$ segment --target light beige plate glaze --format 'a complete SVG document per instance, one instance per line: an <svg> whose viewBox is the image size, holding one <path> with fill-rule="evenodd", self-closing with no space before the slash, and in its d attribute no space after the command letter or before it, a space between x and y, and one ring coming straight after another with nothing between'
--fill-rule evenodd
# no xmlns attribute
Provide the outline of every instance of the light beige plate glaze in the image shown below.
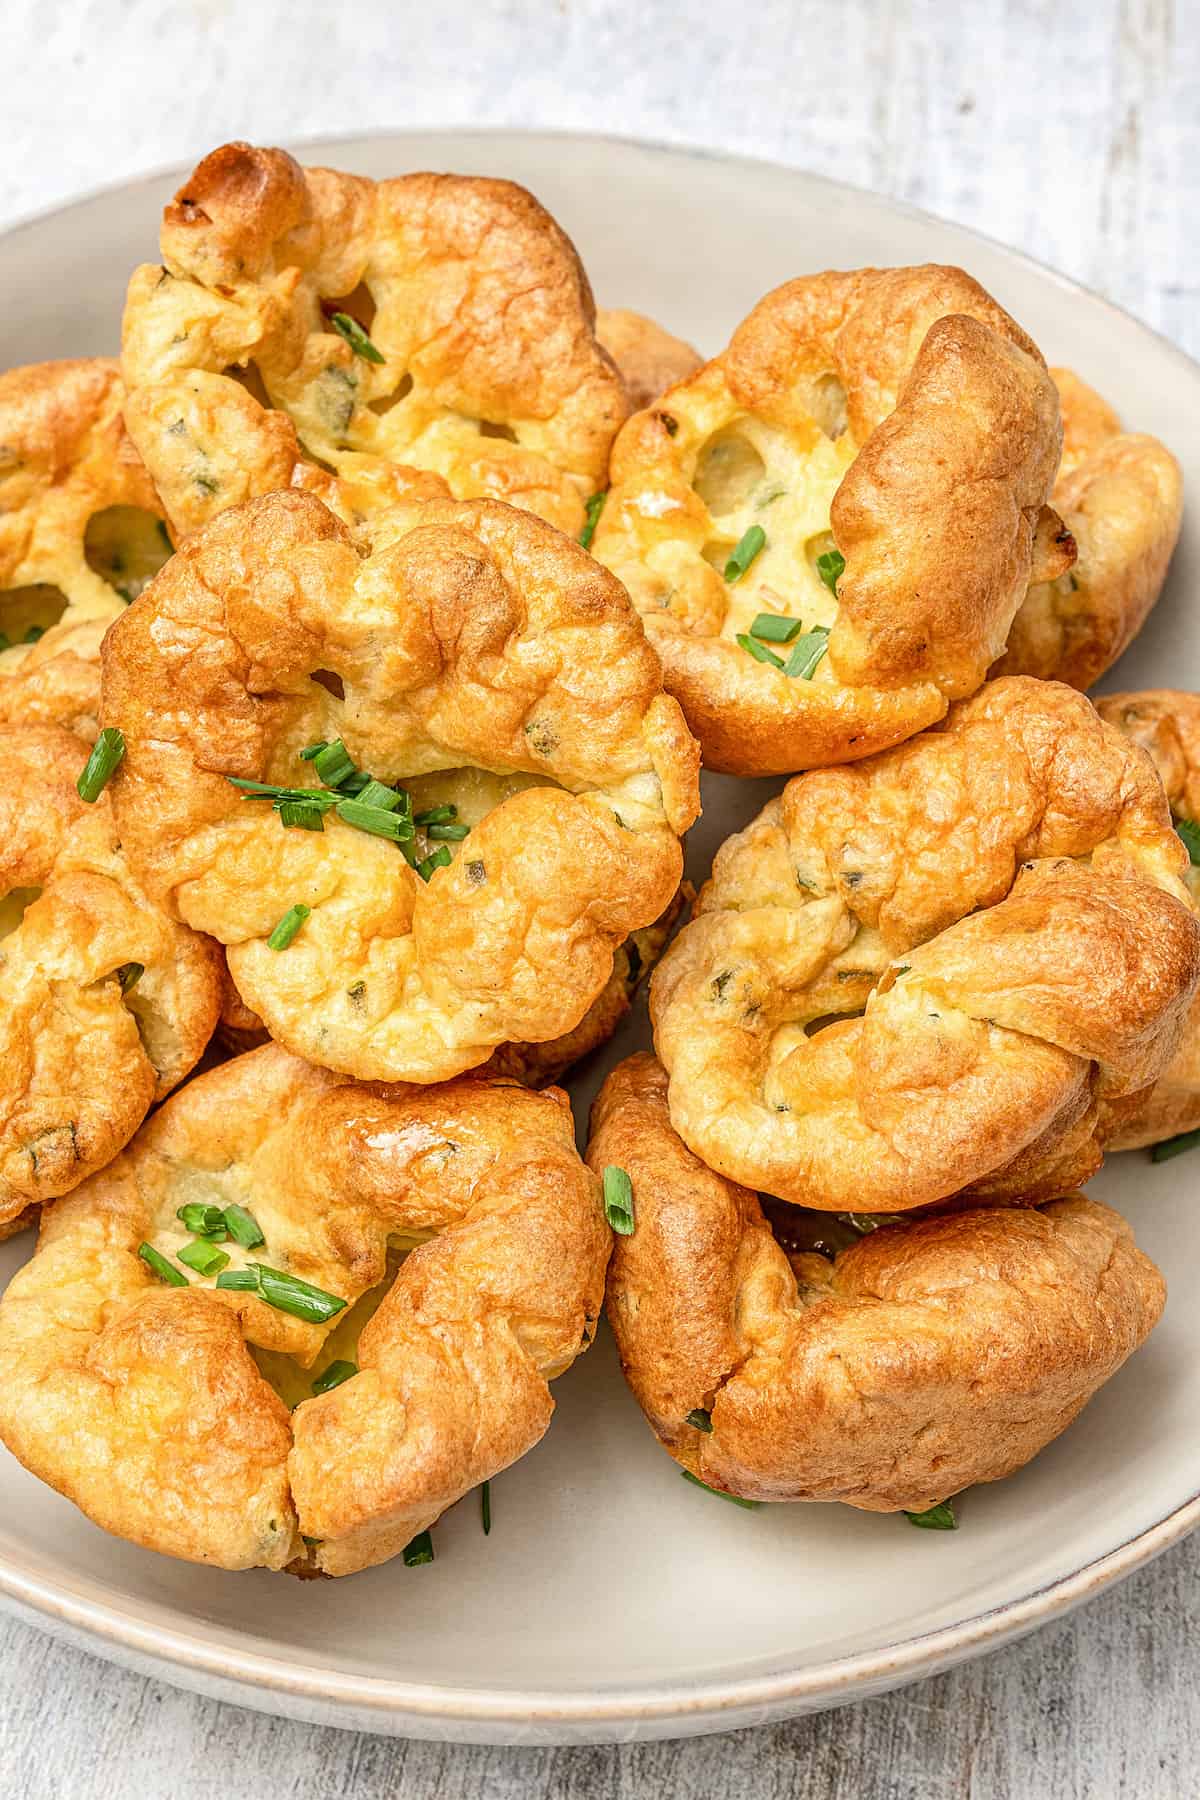
<svg viewBox="0 0 1200 1800"><path fill-rule="evenodd" d="M389 1566L337 1584L211 1572L166 1560L106 1537L0 1451L0 1600L41 1625L118 1662L211 1694L289 1716L417 1736L497 1742L592 1741L732 1729L862 1696L978 1653L1052 1618L1149 1559L1200 1521L1199 1156L1153 1168L1141 1153L1113 1160L1094 1189L1128 1211L1173 1294L1159 1332L1065 1436L1017 1478L968 1496L957 1535L914 1532L904 1521L824 1506L739 1511L686 1485L645 1429L605 1340L557 1386L558 1414L541 1447L493 1483L493 1533L485 1539L471 1498L438 1526L432 1567ZM510 176L532 188L575 237L602 303L637 306L711 351L766 288L818 267L942 260L964 263L1033 333L1051 361L1069 361L1137 426L1161 433L1182 457L1192 494L1200 493L1200 368L1122 312L999 246L890 202L785 168L609 140L515 133L425 132L305 146L304 156L379 176L421 167ZM126 273L156 253L157 211L176 183L155 176L25 223L0 239L0 364L115 349ZM1165 598L1118 673L1119 685L1200 680L1200 620L1190 602L1200 530L1192 513ZM691 851L700 876L715 844L759 807L768 786L712 778ZM604 1063L647 1041L644 1015L631 1023ZM30 1248L28 1237L0 1248L0 1284ZM602 1069L574 1084L581 1124Z"/></svg>

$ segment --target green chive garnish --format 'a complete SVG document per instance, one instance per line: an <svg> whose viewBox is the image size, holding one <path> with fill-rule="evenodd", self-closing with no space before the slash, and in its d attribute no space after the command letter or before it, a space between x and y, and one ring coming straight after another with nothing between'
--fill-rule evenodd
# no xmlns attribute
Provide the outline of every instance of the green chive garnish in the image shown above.
<svg viewBox="0 0 1200 1800"><path fill-rule="evenodd" d="M491 1524L490 1480L485 1480L481 1485L480 1493L481 1497L481 1516L482 1528L485 1535L490 1534Z"/></svg>
<svg viewBox="0 0 1200 1800"><path fill-rule="evenodd" d="M764 529L758 524L749 527L738 542L725 565L724 578L728 584L733 585L742 579L756 558L764 548L767 540Z"/></svg>
<svg viewBox="0 0 1200 1800"><path fill-rule="evenodd" d="M148 1243L144 1242L139 1246L137 1254L160 1280L169 1286L180 1287L189 1285L188 1278L172 1265L161 1253Z"/></svg>
<svg viewBox="0 0 1200 1800"><path fill-rule="evenodd" d="M223 1210L222 1219L229 1236L243 1248L251 1249L265 1243L265 1237L258 1222L249 1211L237 1205L231 1205Z"/></svg>
<svg viewBox="0 0 1200 1800"><path fill-rule="evenodd" d="M781 671L785 668L784 660L752 637L745 634L736 634L736 643L757 661L771 665Z"/></svg>
<svg viewBox="0 0 1200 1800"><path fill-rule="evenodd" d="M579 535L579 542L586 549L590 549L599 518L607 498L607 491L593 493L585 503L585 523Z"/></svg>
<svg viewBox="0 0 1200 1800"><path fill-rule="evenodd" d="M324 813L337 803L339 795L322 789L289 788L273 784L264 783L246 778L227 777L230 784L242 790L245 798L252 799L270 798L277 810L290 803L316 809Z"/></svg>
<svg viewBox="0 0 1200 1800"><path fill-rule="evenodd" d="M319 1395L331 1391L358 1373L357 1365L351 1360L335 1360L326 1366L320 1375L313 1380L312 1389L314 1395Z"/></svg>
<svg viewBox="0 0 1200 1800"><path fill-rule="evenodd" d="M1200 1130L1193 1130L1160 1142L1153 1147L1150 1160L1155 1163L1163 1162L1188 1151L1200 1144Z"/></svg>
<svg viewBox="0 0 1200 1800"><path fill-rule="evenodd" d="M179 1249L177 1253L178 1260L203 1276L214 1275L227 1266L230 1260L228 1254L203 1238L199 1238Z"/></svg>
<svg viewBox="0 0 1200 1800"><path fill-rule="evenodd" d="M796 641L784 672L790 677L811 680L817 667L827 651L828 646L829 628L817 626Z"/></svg>
<svg viewBox="0 0 1200 1800"><path fill-rule="evenodd" d="M285 828L298 828L313 831L324 831L323 814L326 809L322 806L295 800L285 800L278 804L277 809L281 822Z"/></svg>
<svg viewBox="0 0 1200 1800"><path fill-rule="evenodd" d="M702 1432L711 1434L713 1427L710 1413L704 1409L695 1409L686 1416L686 1422Z"/></svg>
<svg viewBox="0 0 1200 1800"><path fill-rule="evenodd" d="M346 1307L347 1302L288 1273L255 1262L247 1269L224 1272L217 1277L216 1287L241 1291L257 1290L259 1297L274 1308L311 1323L326 1323Z"/></svg>
<svg viewBox="0 0 1200 1800"><path fill-rule="evenodd" d="M1176 822L1176 829L1188 852L1190 861L1193 866L1200 866L1200 823L1186 819L1181 819Z"/></svg>
<svg viewBox="0 0 1200 1800"><path fill-rule="evenodd" d="M816 568L820 579L833 595L837 599L837 583L844 571L846 565L844 556L837 549L818 555L816 562Z"/></svg>
<svg viewBox="0 0 1200 1800"><path fill-rule="evenodd" d="M762 1503L746 1499L723 1490L713 1488L686 1469L681 1469L680 1473L684 1479L706 1492L747 1510L757 1510Z"/></svg>
<svg viewBox="0 0 1200 1800"><path fill-rule="evenodd" d="M430 1531L427 1529L416 1536L402 1551L403 1564L409 1567L433 1563L434 1553Z"/></svg>
<svg viewBox="0 0 1200 1800"><path fill-rule="evenodd" d="M311 760L319 778L327 787L336 788L356 770L343 741L339 738L317 751Z"/></svg>
<svg viewBox="0 0 1200 1800"><path fill-rule="evenodd" d="M631 1235L634 1229L633 1192L631 1178L622 1167L610 1165L605 1168L603 1175L603 1194L605 1215L610 1227L620 1235Z"/></svg>
<svg viewBox="0 0 1200 1800"><path fill-rule="evenodd" d="M32 645L39 641L45 633L45 627L36 624L30 626L26 631L23 638L24 645Z"/></svg>
<svg viewBox="0 0 1200 1800"><path fill-rule="evenodd" d="M452 861L451 853L445 844L440 844L437 849L415 864L417 871L425 882L429 882L436 868L450 865Z"/></svg>
<svg viewBox="0 0 1200 1800"><path fill-rule="evenodd" d="M952 1499L937 1504L922 1512L905 1511L905 1515L911 1525L922 1529L944 1531L958 1529Z"/></svg>
<svg viewBox="0 0 1200 1800"><path fill-rule="evenodd" d="M406 794L371 777L366 784L354 798L360 804L367 805L387 811L408 810Z"/></svg>
<svg viewBox="0 0 1200 1800"><path fill-rule="evenodd" d="M268 948L280 952L289 946L304 923L310 915L311 909L303 903L296 903L284 914L275 926L267 939Z"/></svg>
<svg viewBox="0 0 1200 1800"><path fill-rule="evenodd" d="M193 1235L202 1236L222 1242L228 1234L224 1212L218 1206L199 1203L188 1203L176 1209L176 1216Z"/></svg>
<svg viewBox="0 0 1200 1800"><path fill-rule="evenodd" d="M797 618L767 613L759 613L750 628L750 634L754 637L767 642L788 644L802 631L802 621Z"/></svg>
<svg viewBox="0 0 1200 1800"><path fill-rule="evenodd" d="M355 355L374 364L383 364L385 359L371 340L365 329L349 315L339 312L332 315L331 324L335 330L351 348Z"/></svg>
<svg viewBox="0 0 1200 1800"><path fill-rule="evenodd" d="M469 835L470 828L464 824L458 823L449 823L445 824L433 824L426 827L427 835L431 841L445 840L450 841L461 841Z"/></svg>
<svg viewBox="0 0 1200 1800"><path fill-rule="evenodd" d="M442 804L416 814L413 822L418 826L425 827L453 822L457 820L458 812L457 806L453 804Z"/></svg>
<svg viewBox="0 0 1200 1800"><path fill-rule="evenodd" d="M407 815L357 799L347 799L337 803L336 814L348 824L371 835L377 835L398 843L413 836L413 824Z"/></svg>
<svg viewBox="0 0 1200 1800"><path fill-rule="evenodd" d="M125 754L125 742L122 732L116 728L109 727L102 730L77 781L77 791L81 799L88 803L96 802Z"/></svg>
<svg viewBox="0 0 1200 1800"><path fill-rule="evenodd" d="M306 762L314 760L317 755L327 747L327 740L320 740L307 746L299 752L299 759Z"/></svg>
<svg viewBox="0 0 1200 1800"><path fill-rule="evenodd" d="M135 962L130 962L120 967L117 972L120 989L122 994L130 992L137 984L145 973L145 965Z"/></svg>

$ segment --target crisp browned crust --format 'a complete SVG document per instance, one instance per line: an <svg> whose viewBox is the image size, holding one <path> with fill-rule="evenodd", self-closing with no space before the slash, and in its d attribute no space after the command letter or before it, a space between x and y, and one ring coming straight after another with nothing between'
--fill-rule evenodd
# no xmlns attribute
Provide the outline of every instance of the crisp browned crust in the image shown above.
<svg viewBox="0 0 1200 1800"><path fill-rule="evenodd" d="M941 717L951 699L974 692L999 653L1032 574L1068 564L1070 543L1045 507L1061 451L1057 396L1035 345L962 270L930 267L823 274L792 281L768 295L739 327L726 351L626 424L613 448L611 490L594 536L594 552L626 583L709 766L741 774L765 774L857 759L910 736ZM736 642L762 610L830 630L827 652L808 680L755 660ZM748 528L766 533L766 546L736 586L723 579L725 561ZM817 557L836 548L846 560L834 596L817 571Z"/></svg>
<svg viewBox="0 0 1200 1800"><path fill-rule="evenodd" d="M557 1089L538 1096L508 1082L465 1080L428 1090L351 1085L270 1045L198 1078L161 1110L115 1163L45 1214L36 1254L0 1301L0 1437L23 1463L110 1531L167 1554L232 1569L304 1563L329 1575L347 1574L391 1557L464 1493L521 1456L543 1435L554 1407L547 1386L592 1339L610 1244L596 1182L577 1156L569 1101ZM256 1252L225 1243L233 1267L260 1260L353 1303L388 1280L388 1239L417 1242L356 1344L357 1375L290 1411L257 1367L251 1346L313 1371L334 1326L310 1324L190 1271L187 1288L162 1287L136 1252L145 1241L171 1260L190 1237L176 1210L189 1201L247 1207L267 1237Z"/></svg>
<svg viewBox="0 0 1200 1800"><path fill-rule="evenodd" d="M711 1486L757 1500L838 1500L869 1511L921 1510L967 1487L1012 1474L1059 1434L1147 1336L1163 1310L1164 1282L1117 1213L1077 1195L1034 1209L990 1209L882 1227L834 1257L784 1254L751 1191L713 1173L688 1150L669 1122L666 1074L650 1055L630 1058L609 1076L594 1107L588 1161L599 1175L608 1164L624 1168L632 1179L636 1229L614 1241L606 1305L627 1379L657 1436L678 1462ZM696 1410L710 1415L710 1432L688 1419Z"/></svg>
<svg viewBox="0 0 1200 1800"><path fill-rule="evenodd" d="M680 882L679 835L697 814L697 752L623 589L578 546L533 516L493 501L434 502L380 514L357 541L313 495L280 492L234 508L189 540L105 640L104 721L123 729L128 751L112 787L126 849L153 891L189 923L222 941L241 997L292 1051L365 1079L439 1080L485 1061L499 1042L543 1042L573 1030L610 977L616 946L663 911ZM313 767L298 758L306 743L343 737L359 768L411 787L420 807L442 802L448 770L491 770L497 798L426 886L393 844L326 815L324 831L288 830L263 802L246 801L227 776L315 787ZM313 913L285 955L265 943L278 918L300 901Z"/></svg>
<svg viewBox="0 0 1200 1800"><path fill-rule="evenodd" d="M530 193L508 181L424 173L378 182L321 168L303 169L282 151L233 142L206 156L163 213L161 265L142 265L131 278L124 321L122 366L129 390L128 425L177 528L191 531L228 505L288 484L299 462L319 461L352 478L396 462L439 473L460 500L488 495L529 509L576 535L587 496L603 484L612 437L628 412L621 379L594 336L595 308L586 276L570 241ZM340 311L367 327L382 364L357 355L329 322Z"/></svg>
<svg viewBox="0 0 1200 1800"><path fill-rule="evenodd" d="M132 1135L152 1103L164 1097L197 1062L215 1026L219 1003L219 954L215 946L166 916L136 882L120 849L108 795L89 807L79 799L74 783L87 753L76 736L58 727L0 727L0 896L8 912L0 942L0 1223L18 1217L28 1205L66 1193L113 1158ZM120 972L141 964L143 973L123 991Z"/></svg>
<svg viewBox="0 0 1200 1800"><path fill-rule="evenodd" d="M1188 863L1152 765L1071 688L1008 677L952 709L944 727L858 766L800 776L719 852L697 912L659 963L650 989L656 1048L671 1077L671 1120L689 1147L720 1173L797 1204L823 1210L903 1211L970 1190L976 1197L1042 1199L1071 1190L1100 1164L1099 1102L1134 1093L1156 1079L1174 1055L1200 976L1200 924L1182 877Z"/></svg>
<svg viewBox="0 0 1200 1800"><path fill-rule="evenodd" d="M88 526L94 516L119 507L160 514L155 490L121 422L123 393L116 361L94 358L28 365L0 373L0 476L4 498L0 513L0 627L12 645L0 650L0 724L57 724L93 737L99 696L99 641L148 571L107 568L107 576L88 561ZM158 564L170 553L165 534L158 546ZM108 535L119 543L120 521L113 516ZM34 642L22 642L29 629L44 633Z"/></svg>
<svg viewBox="0 0 1200 1800"><path fill-rule="evenodd" d="M1095 703L1100 715L1149 753L1163 783L1175 818L1200 822L1200 696L1176 690L1149 690L1100 696ZM1107 1148L1121 1150L1152 1144L1182 1132L1200 1128L1200 1000L1193 1008L1175 1057L1150 1090L1105 1111ZM1191 865L1183 877L1194 899L1200 904L1200 867Z"/></svg>
<svg viewBox="0 0 1200 1800"><path fill-rule="evenodd" d="M1010 631L1007 651L993 673L1033 675L1087 689L1116 661L1140 629L1162 590L1182 520L1182 473L1172 453L1154 436L1124 433L1118 418L1101 398L1068 369L1051 370L1060 395L1064 427L1064 451L1052 502L1077 545L1077 559L1070 572L1031 586Z"/></svg>
<svg viewBox="0 0 1200 1800"><path fill-rule="evenodd" d="M597 339L619 369L633 411L644 409L658 399L667 388L690 377L702 366L703 359L691 345L672 334L651 318L629 309L600 309L597 315L596 330Z"/></svg>

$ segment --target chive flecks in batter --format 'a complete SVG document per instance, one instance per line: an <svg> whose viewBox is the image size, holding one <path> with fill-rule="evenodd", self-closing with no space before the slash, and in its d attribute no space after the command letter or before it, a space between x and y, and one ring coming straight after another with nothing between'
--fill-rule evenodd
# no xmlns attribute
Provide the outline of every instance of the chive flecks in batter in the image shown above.
<svg viewBox="0 0 1200 1800"><path fill-rule="evenodd" d="M79 797L88 804L95 803L125 755L125 741L122 733L118 728L108 727L101 730L76 784Z"/></svg>
<svg viewBox="0 0 1200 1800"><path fill-rule="evenodd" d="M816 569L819 577L833 596L837 599L837 583L844 571L846 564L844 556L837 549L819 555L816 559Z"/></svg>
<svg viewBox="0 0 1200 1800"><path fill-rule="evenodd" d="M332 314L331 323L334 329L350 347L355 355L373 364L380 365L384 363L385 358L372 341L365 329L351 316L341 312Z"/></svg>
<svg viewBox="0 0 1200 1800"><path fill-rule="evenodd" d="M752 525L745 532L733 550L724 568L724 578L728 585L734 585L743 578L754 561L766 545L766 533L760 525Z"/></svg>
<svg viewBox="0 0 1200 1800"><path fill-rule="evenodd" d="M579 535L579 542L586 549L590 549L596 528L607 497L607 491L593 493L585 503L585 523Z"/></svg>
<svg viewBox="0 0 1200 1800"><path fill-rule="evenodd" d="M620 1235L631 1235L634 1230L634 1208L632 1182L627 1172L618 1166L610 1165L605 1168L603 1174L603 1193L605 1216L611 1228Z"/></svg>
<svg viewBox="0 0 1200 1800"><path fill-rule="evenodd" d="M268 947L275 951L282 951L290 945L305 922L310 915L311 909L303 903L296 903L278 921L267 939Z"/></svg>

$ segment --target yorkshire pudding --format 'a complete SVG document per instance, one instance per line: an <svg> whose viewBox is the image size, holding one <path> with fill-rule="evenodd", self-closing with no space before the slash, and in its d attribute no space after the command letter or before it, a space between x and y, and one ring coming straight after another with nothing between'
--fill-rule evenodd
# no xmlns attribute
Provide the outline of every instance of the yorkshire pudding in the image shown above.
<svg viewBox="0 0 1200 1800"><path fill-rule="evenodd" d="M675 336L651 318L630 309L600 309L597 315L596 336L616 365L624 383L631 406L637 411L650 406L667 388L690 377L702 366L703 360L690 344Z"/></svg>
<svg viewBox="0 0 1200 1800"><path fill-rule="evenodd" d="M1200 696L1175 690L1152 690L1104 695L1094 702L1100 715L1150 754L1164 786L1173 816L1185 829L1190 861L1183 877L1195 902L1200 903ZM1148 1092L1116 1104L1109 1113L1105 1147L1118 1150L1145 1146L1200 1127L1200 1004L1195 1003L1176 1055Z"/></svg>
<svg viewBox="0 0 1200 1800"><path fill-rule="evenodd" d="M220 1002L220 956L215 946L166 916L136 882L119 845L108 795L86 805L75 789L87 748L67 730L50 726L0 727L0 1229L34 1203L66 1193L117 1155L154 1102L162 1099L194 1066L214 1029Z"/></svg>
<svg viewBox="0 0 1200 1800"><path fill-rule="evenodd" d="M574 1029L610 977L615 947L664 911L680 883L680 834L697 814L697 751L621 586L577 545L535 517L494 501L432 502L378 514L356 539L313 494L280 491L233 508L188 540L105 640L103 722L122 731L128 752L112 786L124 845L151 890L183 920L227 945L230 971L243 999L290 1050L363 1079L437 1081L484 1062L498 1043L548 1041Z"/></svg>
<svg viewBox="0 0 1200 1800"><path fill-rule="evenodd" d="M288 484L300 462L323 464L350 478L383 463L407 464L442 475L460 500L487 495L526 507L576 536L584 523L584 501L603 484L611 441L628 410L621 379L594 336L595 307L587 279L571 242L529 192L507 181L423 173L379 182L322 168L302 169L286 152L238 143L224 145L201 162L163 213L160 265L142 265L130 279L123 330L122 369L130 392L126 420L176 528L187 532L235 502Z"/></svg>
<svg viewBox="0 0 1200 1800"><path fill-rule="evenodd" d="M623 580L663 661L666 685L679 699L709 767L747 776L860 759L942 718L950 701L975 691L1000 653L1030 581L1062 573L1072 560L1069 538L1047 506L1062 441L1055 387L1033 342L962 270L932 266L805 276L770 293L737 329L727 350L626 423L613 447L610 490L594 531L593 553Z"/></svg>
<svg viewBox="0 0 1200 1800"><path fill-rule="evenodd" d="M609 1076L594 1109L588 1160L597 1173L616 1165L631 1177L635 1224L631 1235L617 1237L608 1278L607 1309L627 1379L658 1438L683 1467L711 1487L756 1500L837 1500L868 1511L921 1511L973 1484L1000 1479L1021 1467L1062 1431L1147 1336L1163 1310L1164 1282L1118 1214L1077 1194L1034 1208L991 1208L879 1227L838 1254L784 1253L754 1193L708 1170L686 1147L669 1123L666 1074L651 1056L630 1058ZM867 1181L859 1199L874 1199Z"/></svg>
<svg viewBox="0 0 1200 1800"><path fill-rule="evenodd" d="M953 707L944 726L860 765L799 776L718 854L694 918L666 952L650 986L656 1049L670 1076L670 1118L689 1148L720 1173L797 1205L831 1211L903 1212L966 1191L976 1198L1034 1200L1059 1196L1090 1176L1101 1162L1100 1106L1152 1084L1174 1055L1200 976L1200 924L1183 878L1188 863L1152 764L1072 689L1012 676Z"/></svg>
<svg viewBox="0 0 1200 1800"><path fill-rule="evenodd" d="M101 358L22 366L0 375L0 661L0 724L57 724L94 738L99 696L99 644L104 631L172 552L154 488L122 424L122 391L117 364Z"/></svg>
<svg viewBox="0 0 1200 1800"><path fill-rule="evenodd" d="M1087 689L1116 661L1143 625L1162 588L1182 522L1182 473L1174 456L1158 439L1143 433L1124 433L1119 419L1103 399L1068 369L1051 370L1059 392L1064 428L1063 457L1051 501L1077 546L1077 561L1067 573L1031 587L1013 623L1006 652L994 673L1033 675Z"/></svg>
<svg viewBox="0 0 1200 1800"><path fill-rule="evenodd" d="M232 1569L262 1566L347 1574L392 1557L464 1493L524 1454L544 1434L554 1407L547 1386L590 1341L601 1302L609 1239L596 1182L579 1159L566 1095L531 1093L509 1082L466 1080L431 1089L375 1089L347 1083L270 1045L197 1078L161 1110L117 1161L44 1216L37 1251L0 1300L0 1437L20 1460L109 1531L170 1555ZM417 1245L393 1277L387 1252Z"/></svg>

